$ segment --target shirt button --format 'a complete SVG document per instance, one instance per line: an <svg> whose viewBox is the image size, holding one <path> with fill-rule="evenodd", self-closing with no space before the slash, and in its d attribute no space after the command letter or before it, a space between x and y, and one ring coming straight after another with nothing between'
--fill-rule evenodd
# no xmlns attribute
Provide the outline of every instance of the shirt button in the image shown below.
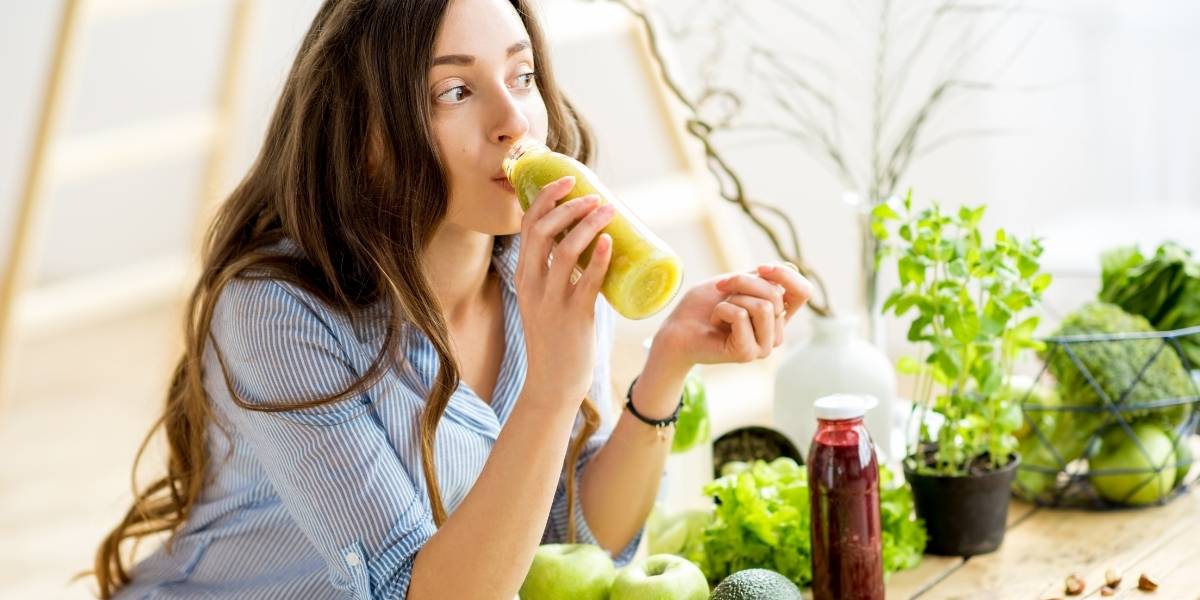
<svg viewBox="0 0 1200 600"><path fill-rule="evenodd" d="M346 563L351 567L358 567L361 563L360 559L357 553L353 552L348 552L345 557Z"/></svg>

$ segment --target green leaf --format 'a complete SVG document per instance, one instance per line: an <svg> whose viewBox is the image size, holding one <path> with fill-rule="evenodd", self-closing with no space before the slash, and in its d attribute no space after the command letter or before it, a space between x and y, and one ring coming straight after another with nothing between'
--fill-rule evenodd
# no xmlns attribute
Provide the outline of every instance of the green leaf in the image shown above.
<svg viewBox="0 0 1200 600"><path fill-rule="evenodd" d="M914 306L919 306L921 302L922 298L918 293L906 293L900 297L896 303L895 310L895 314L899 316L905 314Z"/></svg>
<svg viewBox="0 0 1200 600"><path fill-rule="evenodd" d="M1035 258L1022 252L1018 260L1018 270L1022 278L1027 279L1034 275L1039 270L1039 263Z"/></svg>
<svg viewBox="0 0 1200 600"><path fill-rule="evenodd" d="M899 278L903 286L911 284L920 285L924 283L925 279L925 268L917 257L909 256L903 256L897 262Z"/></svg>
<svg viewBox="0 0 1200 600"><path fill-rule="evenodd" d="M907 339L912 342L919 342L931 339L931 337L926 330L932 323L932 317L926 314L923 314L912 322L907 333Z"/></svg>
<svg viewBox="0 0 1200 600"><path fill-rule="evenodd" d="M969 344L980 334L981 326L978 316L968 307L955 306L945 314L945 322L955 339L962 344Z"/></svg>
<svg viewBox="0 0 1200 600"><path fill-rule="evenodd" d="M966 278L968 275L968 271L966 265L966 261L962 259L956 259L948 263L947 270L950 275L957 278Z"/></svg>
<svg viewBox="0 0 1200 600"><path fill-rule="evenodd" d="M925 368L915 359L909 356L904 356L897 361L896 368L897 372L904 375L919 375Z"/></svg>
<svg viewBox="0 0 1200 600"><path fill-rule="evenodd" d="M994 298L990 298L985 305L982 330L985 335L992 337L1000 335L1014 313L1008 307L1000 303L996 302Z"/></svg>
<svg viewBox="0 0 1200 600"><path fill-rule="evenodd" d="M905 295L905 290L902 288L898 288L890 293L881 307L880 311L884 314L888 314L889 310L894 307L899 299ZM896 312L897 316L902 313Z"/></svg>
<svg viewBox="0 0 1200 600"><path fill-rule="evenodd" d="M882 202L875 205L871 211L871 218L883 221L890 220L895 220L900 218L900 214L887 202Z"/></svg>
<svg viewBox="0 0 1200 600"><path fill-rule="evenodd" d="M1048 273L1041 273L1034 278L1031 283L1031 288L1034 293L1039 294L1046 290L1052 281L1052 276Z"/></svg>
<svg viewBox="0 0 1200 600"><path fill-rule="evenodd" d="M957 356L953 353L943 349L939 349L931 354L927 362L939 370L949 379L954 379L958 377L961 369L961 364Z"/></svg>
<svg viewBox="0 0 1200 600"><path fill-rule="evenodd" d="M980 223L987 206L981 206L974 209L963 205L959 210L958 215L959 220L965 228L974 228Z"/></svg>
<svg viewBox="0 0 1200 600"><path fill-rule="evenodd" d="M871 235L874 235L876 240L884 240L888 239L888 228L884 225L882 221L871 221Z"/></svg>

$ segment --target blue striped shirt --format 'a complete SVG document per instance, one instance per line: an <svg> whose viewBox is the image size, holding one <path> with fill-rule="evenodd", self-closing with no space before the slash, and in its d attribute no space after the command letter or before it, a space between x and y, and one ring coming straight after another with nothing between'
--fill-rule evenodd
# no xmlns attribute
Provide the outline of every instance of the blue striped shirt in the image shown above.
<svg viewBox="0 0 1200 600"><path fill-rule="evenodd" d="M216 419L209 429L210 468L207 484L170 550L162 547L133 568L133 581L117 598L343 598L405 598L416 553L435 532L421 464L417 420L439 367L431 342L412 327L403 332L405 363L392 367L362 395L315 408L271 413L236 407L226 387L225 375L244 402L267 405L314 399L338 393L365 372L381 348L384 332L383 310L352 321L295 286L275 279L237 279L221 292L210 331L221 349L228 373L223 373L210 342L204 356L204 382ZM441 493L451 514L471 490L520 394L527 369L522 325L513 280L520 240L513 235L509 244L497 243L493 263L501 277L506 348L490 405L462 382L453 394L437 431L435 455ZM601 428L589 440L576 466L577 473L605 443L613 427L609 367L614 313L602 298L597 301L597 360L590 392L603 416ZM543 543L566 541L567 510L575 510L578 542L596 543L577 496L574 507L566 504L565 479L561 477L543 535ZM630 561L641 539L641 532L615 558L619 565ZM278 246L278 252L299 254L298 245L287 239Z"/></svg>

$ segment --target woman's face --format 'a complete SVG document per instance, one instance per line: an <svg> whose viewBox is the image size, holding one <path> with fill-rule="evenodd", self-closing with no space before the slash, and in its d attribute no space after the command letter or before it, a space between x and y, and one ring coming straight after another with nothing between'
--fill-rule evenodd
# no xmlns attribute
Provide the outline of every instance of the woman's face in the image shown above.
<svg viewBox="0 0 1200 600"><path fill-rule="evenodd" d="M502 176L501 161L514 140L527 137L546 142L547 112L534 77L535 64L527 32L513 5L506 0L451 0L435 41L434 64L429 75L434 134L448 177L449 198L445 224L493 235L513 234L519 231L522 213L515 194Z"/></svg>

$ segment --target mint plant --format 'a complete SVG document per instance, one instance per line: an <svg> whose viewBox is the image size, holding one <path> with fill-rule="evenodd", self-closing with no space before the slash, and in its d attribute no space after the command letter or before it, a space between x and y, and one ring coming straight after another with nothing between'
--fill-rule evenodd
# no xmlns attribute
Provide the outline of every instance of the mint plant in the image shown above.
<svg viewBox="0 0 1200 600"><path fill-rule="evenodd" d="M1014 434L1023 421L1018 395L1002 393L1021 352L1043 348L1033 336L1040 317L1025 314L1038 304L1052 277L1039 266L1043 247L1040 239L1021 240L1001 229L986 237L979 227L987 206L961 208L957 213L947 213L937 204L914 211L911 192L905 198L877 205L872 212L872 232L881 243L876 256L877 269L884 259L895 258L900 286L888 296L882 308L884 314L913 315L906 338L922 349L920 358L904 357L898 361L897 371L917 377L913 401L920 420L919 436L909 453L910 468L925 474L958 475L1003 467L1014 454L1018 443ZM945 422L932 432L925 417L929 409L941 415Z"/></svg>

